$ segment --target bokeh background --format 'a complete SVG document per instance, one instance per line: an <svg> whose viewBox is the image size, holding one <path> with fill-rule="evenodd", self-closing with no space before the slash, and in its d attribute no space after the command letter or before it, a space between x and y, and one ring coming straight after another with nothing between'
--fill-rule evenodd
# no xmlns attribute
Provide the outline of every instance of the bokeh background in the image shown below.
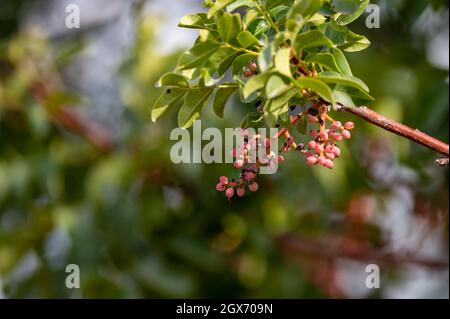
<svg viewBox="0 0 450 319"><path fill-rule="evenodd" d="M262 177L259 193L229 202L214 189L218 176L237 174L229 165L174 165L169 159L171 130L176 127L176 111L154 125L149 119L151 106L160 92L153 86L160 75L174 67L179 53L190 46L195 38L195 31L176 28L182 15L203 10L200 0L21 0L1 0L0 5L0 298L148 298L233 297L272 298L449 298L448 239L448 169L434 165L437 154L357 120L354 134L333 171L307 167L297 154L292 154L276 175ZM380 0L381 28L368 30L364 25L364 17L352 25L353 29L367 36L374 44L366 52L347 54L355 74L368 84L376 101L370 106L377 111L448 142L449 138L448 116L449 14L447 1L405 0ZM202 127L236 127L248 108L235 99L227 108L225 120L217 119L209 107L204 114ZM81 29L67 29L65 7L69 3L79 4L81 11ZM381 270L381 289L366 289L367 264L378 264ZM66 289L67 264L78 264L81 272L81 289ZM351 115L335 114L341 121L349 120Z"/></svg>

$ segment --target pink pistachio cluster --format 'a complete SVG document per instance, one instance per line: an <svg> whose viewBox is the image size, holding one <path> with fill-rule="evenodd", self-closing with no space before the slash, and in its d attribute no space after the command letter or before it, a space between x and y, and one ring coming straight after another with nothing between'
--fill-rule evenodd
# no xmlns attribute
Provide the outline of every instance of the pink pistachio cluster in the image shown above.
<svg viewBox="0 0 450 319"><path fill-rule="evenodd" d="M223 176L219 178L219 182L216 186L216 191L225 192L226 197L230 199L236 194L239 198L245 196L247 187L250 192L256 192L259 187L257 180L259 169L265 166L272 166L282 161L281 157L276 157L275 153L270 151L271 144L270 139L259 136L260 135L250 136L247 130L243 129L240 133L244 138L244 144L238 148L231 151L231 154L234 160L234 168L241 170L239 178L229 181L227 177ZM262 153L262 158L260 157Z"/></svg>
<svg viewBox="0 0 450 319"><path fill-rule="evenodd" d="M343 125L338 121L331 120L332 124L329 128L326 128L325 122L312 115L308 115L308 120L311 124L316 123L320 123L320 127L319 130L311 130L310 133L312 140L307 144L308 150L304 152L307 164L312 166L315 165L320 165L330 169L334 168L334 160L341 156L341 150L336 144L344 139L351 139L351 134L350 132L355 126L353 122L347 122Z"/></svg>

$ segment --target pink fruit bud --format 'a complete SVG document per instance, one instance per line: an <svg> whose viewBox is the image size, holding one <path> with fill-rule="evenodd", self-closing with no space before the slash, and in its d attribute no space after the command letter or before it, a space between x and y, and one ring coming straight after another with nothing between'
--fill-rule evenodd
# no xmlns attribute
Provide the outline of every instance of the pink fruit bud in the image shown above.
<svg viewBox="0 0 450 319"><path fill-rule="evenodd" d="M315 130L311 130L310 132L310 136L315 139L319 136L318 132Z"/></svg>
<svg viewBox="0 0 450 319"><path fill-rule="evenodd" d="M223 185L227 185L228 183L228 178L225 176L221 176L219 179L220 183Z"/></svg>
<svg viewBox="0 0 450 319"><path fill-rule="evenodd" d="M226 197L230 198L233 197L234 193L234 189L232 188L228 188L225 192Z"/></svg>
<svg viewBox="0 0 450 319"><path fill-rule="evenodd" d="M341 155L341 151L340 148L336 147L334 147L333 152L336 157L339 157Z"/></svg>
<svg viewBox="0 0 450 319"><path fill-rule="evenodd" d="M316 156L308 156L306 160L308 165L312 166L316 164L318 160Z"/></svg>
<svg viewBox="0 0 450 319"><path fill-rule="evenodd" d="M351 134L348 130L344 130L342 133L342 135L345 139L349 139L351 138Z"/></svg>
<svg viewBox="0 0 450 319"><path fill-rule="evenodd" d="M220 192L224 191L225 190L225 186L221 183L218 183L216 186L216 190Z"/></svg>
<svg viewBox="0 0 450 319"><path fill-rule="evenodd" d="M347 122L344 124L344 128L347 130L351 130L354 129L355 125L353 122Z"/></svg>
<svg viewBox="0 0 450 319"><path fill-rule="evenodd" d="M255 173L248 171L244 173L244 178L246 181L250 181L254 179L255 177Z"/></svg>
<svg viewBox="0 0 450 319"><path fill-rule="evenodd" d="M322 154L320 153L324 152L324 147L322 146L323 145L317 144L315 150L317 154Z"/></svg>
<svg viewBox="0 0 450 319"><path fill-rule="evenodd" d="M284 157L280 155L279 157L278 155L278 163L280 163L280 164L284 162L285 160L285 158Z"/></svg>
<svg viewBox="0 0 450 319"><path fill-rule="evenodd" d="M239 169L243 167L244 165L244 161L242 160L238 160L234 163L234 167L237 169Z"/></svg>
<svg viewBox="0 0 450 319"><path fill-rule="evenodd" d="M337 141L341 141L343 137L342 136L340 133L335 133L331 136L333 140Z"/></svg>
<svg viewBox="0 0 450 319"><path fill-rule="evenodd" d="M325 160L323 165L328 168L331 169L334 167L334 164L332 160L328 159Z"/></svg>
<svg viewBox="0 0 450 319"><path fill-rule="evenodd" d="M243 197L245 196L245 192L244 188L238 188L237 190L237 194L239 197Z"/></svg>
<svg viewBox="0 0 450 319"><path fill-rule="evenodd" d="M322 140L327 141L328 139L328 134L325 132L320 132L320 136Z"/></svg>
<svg viewBox="0 0 450 319"><path fill-rule="evenodd" d="M249 185L249 190L252 192L256 192L258 190L259 186L256 182L254 182Z"/></svg>
<svg viewBox="0 0 450 319"><path fill-rule="evenodd" d="M325 152L328 153L333 153L334 150L334 146L330 144L328 144L325 148Z"/></svg>
<svg viewBox="0 0 450 319"><path fill-rule="evenodd" d="M319 158L318 156L317 163L320 165L324 165L326 159L322 156L320 156Z"/></svg>
<svg viewBox="0 0 450 319"><path fill-rule="evenodd" d="M317 144L315 141L311 141L308 143L308 147L312 150L314 150L316 148Z"/></svg>
<svg viewBox="0 0 450 319"><path fill-rule="evenodd" d="M329 159L334 160L335 158L335 154L332 152L328 152L324 154L326 155L325 156Z"/></svg>

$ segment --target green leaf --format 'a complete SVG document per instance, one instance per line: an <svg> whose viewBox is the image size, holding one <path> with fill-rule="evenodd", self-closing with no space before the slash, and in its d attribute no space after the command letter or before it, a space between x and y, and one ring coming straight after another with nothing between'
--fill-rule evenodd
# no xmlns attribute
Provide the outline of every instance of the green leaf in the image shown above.
<svg viewBox="0 0 450 319"><path fill-rule="evenodd" d="M195 14L192 14L184 16L180 21L178 25L179 27L195 29L208 29L208 26L212 24L214 20L208 19L208 18L206 13L199 13Z"/></svg>
<svg viewBox="0 0 450 319"><path fill-rule="evenodd" d="M182 87L189 87L189 83L187 78L181 75L174 73L167 73L161 76L161 77L156 84L157 87L169 86Z"/></svg>
<svg viewBox="0 0 450 319"><path fill-rule="evenodd" d="M342 74L350 76L353 76L350 66L345 56L342 51L337 48L329 48L331 53L334 57L337 64Z"/></svg>
<svg viewBox="0 0 450 319"><path fill-rule="evenodd" d="M334 57L331 53L317 53L315 54L310 54L305 58L305 62L308 63L315 63L320 65L326 69L332 71L341 72L338 66Z"/></svg>
<svg viewBox="0 0 450 319"><path fill-rule="evenodd" d="M330 87L322 81L316 78L310 78L304 77L294 81L294 84L301 89L308 89L312 91L313 91L324 99L329 102L330 102L334 107L335 103Z"/></svg>
<svg viewBox="0 0 450 319"><path fill-rule="evenodd" d="M241 122L240 127L244 129L251 127L254 128L258 128L263 126L263 120L262 122L263 117L260 113L256 112L250 112L252 113L248 113Z"/></svg>
<svg viewBox="0 0 450 319"><path fill-rule="evenodd" d="M196 43L192 49L182 54L178 63L178 68L181 70L191 69L196 67L202 64L218 49L219 45L214 43L206 42L204 43L200 42Z"/></svg>
<svg viewBox="0 0 450 319"><path fill-rule="evenodd" d="M152 121L155 122L162 116L171 108L175 106L181 106L183 100L181 99L186 95L187 90L183 89L174 88L172 89L167 89L156 101L152 109L151 116Z"/></svg>
<svg viewBox="0 0 450 319"><path fill-rule="evenodd" d="M208 13L208 18L210 18L217 14L218 12L226 7L232 3L236 1L237 0L217 0L211 8Z"/></svg>
<svg viewBox="0 0 450 319"><path fill-rule="evenodd" d="M369 102L375 99L367 93L355 88L346 86L336 85L333 90L333 95L336 101L337 102L349 107L356 107L364 105Z"/></svg>
<svg viewBox="0 0 450 319"><path fill-rule="evenodd" d="M276 54L274 58L274 62L276 70L281 74L282 74L288 77L292 77L292 75L290 67L290 59L291 49L289 48L281 48Z"/></svg>
<svg viewBox="0 0 450 319"><path fill-rule="evenodd" d="M219 87L217 91L216 92L213 104L213 109L215 113L218 117L223 118L224 116L224 111L226 104L229 99L231 95L237 91L237 87Z"/></svg>
<svg viewBox="0 0 450 319"><path fill-rule="evenodd" d="M254 21L259 15L259 11L258 11L254 9L251 9L247 11L243 19L243 26L245 30L247 30L250 23Z"/></svg>
<svg viewBox="0 0 450 319"><path fill-rule="evenodd" d="M253 34L248 31L243 31L238 34L237 39L242 48L247 48L252 46L258 43L259 41L258 39L253 36Z"/></svg>
<svg viewBox="0 0 450 319"><path fill-rule="evenodd" d="M233 71L233 75L239 74L248 63L250 62L255 58L253 54L243 54L239 56L233 61L232 67Z"/></svg>
<svg viewBox="0 0 450 319"><path fill-rule="evenodd" d="M249 98L252 94L261 89L265 86L270 75L270 73L262 73L260 74L255 76L251 78L246 82L242 92L243 94L244 99L245 99Z"/></svg>
<svg viewBox="0 0 450 319"><path fill-rule="evenodd" d="M302 16L305 20L309 19L312 16L321 8L322 4L322 0L299 0L299 1L292 5L290 10L287 15L286 19L288 20L293 19L298 15Z"/></svg>
<svg viewBox="0 0 450 319"><path fill-rule="evenodd" d="M291 99L296 95L298 90L294 88L287 91L281 95L273 99L267 101L264 107L264 117L266 122L269 127L274 127L279 117L284 113L288 112L288 104Z"/></svg>
<svg viewBox="0 0 450 319"><path fill-rule="evenodd" d="M265 90L266 96L270 99L272 99L278 96L283 93L287 90L289 89L289 82L278 75L273 75L271 76L270 76L265 86Z"/></svg>
<svg viewBox="0 0 450 319"><path fill-rule="evenodd" d="M207 103L209 98L213 92L214 88L197 88L189 91L186 96L185 101L179 112L178 117L178 123L179 127L184 128L188 128L192 125L195 120L199 118L201 113L205 107Z"/></svg>
<svg viewBox="0 0 450 319"><path fill-rule="evenodd" d="M259 69L261 72L265 72L270 68L273 66L273 54L272 50L270 46L268 46L259 54L257 58L258 62Z"/></svg>
<svg viewBox="0 0 450 319"><path fill-rule="evenodd" d="M226 43L230 43L230 41L236 38L242 28L242 23L241 18L239 14L231 14L227 12L218 20L217 26L219 33L222 39Z"/></svg>
<svg viewBox="0 0 450 319"><path fill-rule="evenodd" d="M340 15L337 19L338 24L342 25L346 25L349 24L357 19L362 15L369 4L371 2L368 0L364 0L359 3L358 7L353 13Z"/></svg>
<svg viewBox="0 0 450 319"><path fill-rule="evenodd" d="M237 9L245 6L246 7L253 7L254 5L254 4L253 0L238 0L228 6L227 7L227 11L231 12Z"/></svg>
<svg viewBox="0 0 450 319"><path fill-rule="evenodd" d="M370 42L365 36L359 35L356 34L350 31L347 35L347 42L343 45L341 47L344 51L349 52L354 52L361 51L365 49L370 46Z"/></svg>
<svg viewBox="0 0 450 319"><path fill-rule="evenodd" d="M331 2L331 6L334 11L339 13L350 14L351 14L357 11L359 7L359 0L332 0Z"/></svg>
<svg viewBox="0 0 450 319"><path fill-rule="evenodd" d="M208 60L208 66L212 69L216 69L220 77L221 76L228 70L228 69L232 64L235 58L239 53L235 50L232 48L226 47L222 47L212 54Z"/></svg>
<svg viewBox="0 0 450 319"><path fill-rule="evenodd" d="M321 32L317 30L312 30L299 34L297 37L294 44L294 47L297 52L305 48L319 46L333 46L333 43Z"/></svg>
<svg viewBox="0 0 450 319"><path fill-rule="evenodd" d="M262 34L266 33L270 28L270 24L264 19L262 18L258 18L249 23L247 30L253 34L256 38L260 38Z"/></svg>
<svg viewBox="0 0 450 319"><path fill-rule="evenodd" d="M340 74L333 72L322 72L324 73L320 73L317 79L327 83L336 84L353 87L359 89L363 91L369 92L369 89L367 85L361 80L357 78L350 76L341 76Z"/></svg>
<svg viewBox="0 0 450 319"><path fill-rule="evenodd" d="M349 31L346 27L338 25L336 21L332 20L328 24L325 33L328 38L335 44L338 45L342 45L346 43L347 37Z"/></svg>

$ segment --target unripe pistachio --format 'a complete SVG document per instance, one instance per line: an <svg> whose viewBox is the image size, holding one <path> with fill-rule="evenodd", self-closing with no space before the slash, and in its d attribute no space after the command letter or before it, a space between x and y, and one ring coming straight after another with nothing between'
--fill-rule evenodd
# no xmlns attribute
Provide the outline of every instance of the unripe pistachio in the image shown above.
<svg viewBox="0 0 450 319"><path fill-rule="evenodd" d="M220 183L223 185L227 185L229 181L228 182L228 178L225 176L221 176L219 179Z"/></svg>
<svg viewBox="0 0 450 319"><path fill-rule="evenodd" d="M249 185L249 189L251 192L255 192L257 191L259 187L258 183L254 182Z"/></svg>
<svg viewBox="0 0 450 319"><path fill-rule="evenodd" d="M347 122L344 124L344 128L347 130L351 130L354 129L355 125L353 122Z"/></svg>
<svg viewBox="0 0 450 319"><path fill-rule="evenodd" d="M230 198L233 197L234 193L234 189L232 188L228 188L225 192L226 197Z"/></svg>

